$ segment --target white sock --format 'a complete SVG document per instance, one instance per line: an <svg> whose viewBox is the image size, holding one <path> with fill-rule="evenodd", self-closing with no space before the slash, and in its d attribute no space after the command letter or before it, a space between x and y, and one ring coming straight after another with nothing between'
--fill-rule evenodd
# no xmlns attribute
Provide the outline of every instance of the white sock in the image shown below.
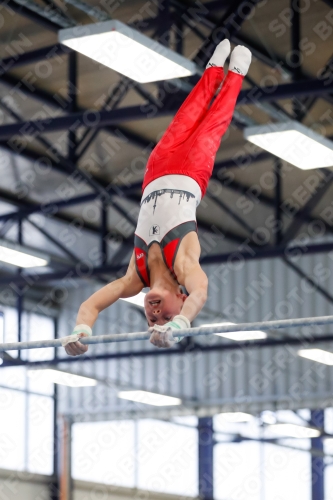
<svg viewBox="0 0 333 500"><path fill-rule="evenodd" d="M231 54L229 67L229 71L237 73L244 76L247 74L251 61L252 54L251 54L250 50L243 46L239 45L234 48Z"/></svg>
<svg viewBox="0 0 333 500"><path fill-rule="evenodd" d="M223 41L219 43L215 49L213 54L208 63L206 66L206 68L217 66L218 67L223 67L224 64L227 58L230 53L230 44L229 40L225 39Z"/></svg>

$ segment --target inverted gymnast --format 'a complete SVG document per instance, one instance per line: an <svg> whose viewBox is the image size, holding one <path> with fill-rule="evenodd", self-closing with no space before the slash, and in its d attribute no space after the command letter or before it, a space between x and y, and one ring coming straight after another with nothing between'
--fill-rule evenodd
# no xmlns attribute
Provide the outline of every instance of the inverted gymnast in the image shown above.
<svg viewBox="0 0 333 500"><path fill-rule="evenodd" d="M134 250L125 276L110 283L92 295L80 306L73 334L92 335L92 328L100 312L120 299L136 295L145 287L150 287L150 291L145 295L144 302L145 313L151 335L150 340L155 346L169 348L182 337L173 338L172 331L187 328L203 307L207 298L208 278L199 263L200 249L196 223L196 208L205 194L221 139L230 124L238 96L251 61L251 52L243 46L237 46L231 53L229 69L224 81L223 66L230 52L230 41L224 40L216 48L201 78L182 105L161 139L150 155L143 180L141 206L134 238ZM76 340L65 347L67 354L74 356L84 354L89 347ZM223 81L222 87L212 105L209 104ZM184 294L180 286L185 287L189 295Z"/></svg>

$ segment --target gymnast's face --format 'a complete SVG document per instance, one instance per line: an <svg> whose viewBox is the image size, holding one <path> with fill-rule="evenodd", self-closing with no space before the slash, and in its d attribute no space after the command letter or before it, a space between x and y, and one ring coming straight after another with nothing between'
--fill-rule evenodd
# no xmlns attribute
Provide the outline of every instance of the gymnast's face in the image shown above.
<svg viewBox="0 0 333 500"><path fill-rule="evenodd" d="M149 327L156 325L154 324L162 325L172 320L175 315L180 314L183 304L186 298L186 295L180 292L174 292L161 288L154 288L147 293L144 300L145 312Z"/></svg>

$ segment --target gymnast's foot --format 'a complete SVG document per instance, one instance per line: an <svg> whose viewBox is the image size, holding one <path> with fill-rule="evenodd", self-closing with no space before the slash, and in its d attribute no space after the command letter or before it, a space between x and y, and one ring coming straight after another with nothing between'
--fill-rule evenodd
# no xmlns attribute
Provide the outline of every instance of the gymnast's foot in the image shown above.
<svg viewBox="0 0 333 500"><path fill-rule="evenodd" d="M239 45L234 48L231 54L229 67L229 71L237 73L243 76L247 74L251 61L252 56L250 50L243 46Z"/></svg>
<svg viewBox="0 0 333 500"><path fill-rule="evenodd" d="M231 47L230 49L230 44L229 40L225 39L223 41L219 43L215 49L215 50L206 67L206 68L213 67L223 67L224 64L226 60L230 53Z"/></svg>

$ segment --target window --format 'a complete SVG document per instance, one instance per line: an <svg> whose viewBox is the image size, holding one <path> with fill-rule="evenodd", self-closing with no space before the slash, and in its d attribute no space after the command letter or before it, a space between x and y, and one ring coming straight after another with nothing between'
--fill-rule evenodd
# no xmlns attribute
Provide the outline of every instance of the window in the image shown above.
<svg viewBox="0 0 333 500"><path fill-rule="evenodd" d="M131 488L135 486L134 432L134 421L115 421L113 422L99 422L79 423L73 424L72 437L72 474L74 478L89 481L107 484L112 484Z"/></svg>
<svg viewBox="0 0 333 500"><path fill-rule="evenodd" d="M0 468L19 470L26 470L37 473L46 474L53 474L53 398L53 384L41 384L27 377L27 369L21 365L11 367L0 367L0 420L1 424L0 437ZM30 340L38 338L53 338L54 332L54 325L52 319L34 314L24 313L22 324L23 328L22 337ZM15 309L5 307L0 317L0 339L2 335L5 342L17 341L17 313ZM53 356L52 349L40 351L46 351L39 354L39 359L48 359ZM34 359L33 351L24 351L28 359ZM17 357L17 351L10 351L10 356Z"/></svg>
<svg viewBox="0 0 333 500"><path fill-rule="evenodd" d="M74 478L96 482L174 494L191 496L195 497L198 493L197 482L197 430L174 424L155 420L141 420L139 421L124 421L77 423L73 425L72 469Z"/></svg>

